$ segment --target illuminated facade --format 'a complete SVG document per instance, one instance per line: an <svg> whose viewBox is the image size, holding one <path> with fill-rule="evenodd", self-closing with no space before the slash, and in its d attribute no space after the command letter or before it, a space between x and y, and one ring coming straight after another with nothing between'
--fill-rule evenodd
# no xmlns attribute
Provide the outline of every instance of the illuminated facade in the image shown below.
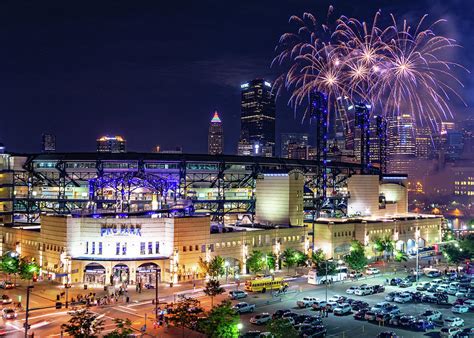
<svg viewBox="0 0 474 338"><path fill-rule="evenodd" d="M416 126L416 138L415 142L416 144L416 148L415 152L417 158L423 159L427 159L431 156L433 148L432 144L433 144L430 127L425 126Z"/></svg>
<svg viewBox="0 0 474 338"><path fill-rule="evenodd" d="M301 149L305 150L307 148L309 139L309 135L304 133L281 133L281 158L290 158L307 159L307 157L295 156L294 152L298 152Z"/></svg>
<svg viewBox="0 0 474 338"><path fill-rule="evenodd" d="M276 114L275 101L275 96L272 92L272 87L270 83L262 79L257 79L241 85L241 140L253 145L254 149L253 154L257 154L257 156L274 156L275 142L275 118Z"/></svg>
<svg viewBox="0 0 474 338"><path fill-rule="evenodd" d="M97 140L97 152L104 153L122 153L126 152L126 141L123 137L119 136L103 136L98 139Z"/></svg>
<svg viewBox="0 0 474 338"><path fill-rule="evenodd" d="M208 153L211 155L218 155L223 153L224 149L224 135L222 122L219 116L217 111L215 111L214 115L210 123L208 134Z"/></svg>

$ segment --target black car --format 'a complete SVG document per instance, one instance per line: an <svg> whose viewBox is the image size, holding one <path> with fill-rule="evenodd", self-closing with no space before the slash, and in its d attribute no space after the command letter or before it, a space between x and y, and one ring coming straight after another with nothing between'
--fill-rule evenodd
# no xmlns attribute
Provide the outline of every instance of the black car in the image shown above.
<svg viewBox="0 0 474 338"><path fill-rule="evenodd" d="M301 336L304 337L323 337L326 335L327 331L327 329L322 325L318 325L302 332Z"/></svg>
<svg viewBox="0 0 474 338"><path fill-rule="evenodd" d="M277 319L281 318L284 314L291 312L291 310L287 309L282 309L278 310L273 314L272 319Z"/></svg>
<svg viewBox="0 0 474 338"><path fill-rule="evenodd" d="M448 302L448 295L444 293L435 293L434 296L437 300L436 303L439 304L447 304Z"/></svg>
<svg viewBox="0 0 474 338"><path fill-rule="evenodd" d="M352 310L357 311L362 310L360 309L365 309L369 307L369 304L367 302L361 301L356 301L351 304L351 306Z"/></svg>
<svg viewBox="0 0 474 338"><path fill-rule="evenodd" d="M422 298L424 294L418 291L414 292L411 293L414 303L415 302L421 302L422 300Z"/></svg>
<svg viewBox="0 0 474 338"><path fill-rule="evenodd" d="M362 309L358 311L353 315L354 319L359 320L365 320L365 313L370 310L367 307L366 309Z"/></svg>
<svg viewBox="0 0 474 338"><path fill-rule="evenodd" d="M385 287L382 285L375 285L373 286L374 294L377 293L381 293L385 291Z"/></svg>
<svg viewBox="0 0 474 338"><path fill-rule="evenodd" d="M416 281L416 276L414 275L408 275L408 276L404 278L404 279L409 281L413 283L414 282Z"/></svg>
<svg viewBox="0 0 474 338"><path fill-rule="evenodd" d="M304 324L309 324L313 326L316 325L322 325L322 320L321 316L317 315L313 316L309 316L303 323Z"/></svg>
<svg viewBox="0 0 474 338"><path fill-rule="evenodd" d="M311 315L301 314L296 317L294 317L295 324L299 324L305 322L309 317L310 319Z"/></svg>
<svg viewBox="0 0 474 338"><path fill-rule="evenodd" d="M396 286L400 284L402 280L401 278L392 278L390 281L390 285L392 286Z"/></svg>
<svg viewBox="0 0 474 338"><path fill-rule="evenodd" d="M240 337L245 338L251 338L260 337L261 332L259 331L249 331L245 333Z"/></svg>
<svg viewBox="0 0 474 338"><path fill-rule="evenodd" d="M433 295L423 295L421 299L422 302L429 303L437 303L438 298Z"/></svg>
<svg viewBox="0 0 474 338"><path fill-rule="evenodd" d="M384 331L380 333L376 336L379 338L398 338L398 337L395 332L389 331Z"/></svg>
<svg viewBox="0 0 474 338"><path fill-rule="evenodd" d="M399 321L402 326L411 326L415 321L416 323L416 317L408 315L404 316L402 316Z"/></svg>

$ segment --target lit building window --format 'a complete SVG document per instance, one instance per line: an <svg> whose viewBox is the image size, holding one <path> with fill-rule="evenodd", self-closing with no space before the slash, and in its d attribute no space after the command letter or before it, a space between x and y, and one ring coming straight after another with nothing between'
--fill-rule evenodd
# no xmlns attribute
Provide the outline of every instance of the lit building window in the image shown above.
<svg viewBox="0 0 474 338"><path fill-rule="evenodd" d="M92 242L91 254L93 254L94 256L95 252L95 242Z"/></svg>
<svg viewBox="0 0 474 338"><path fill-rule="evenodd" d="M140 254L143 255L144 255L146 251L145 250L145 242L141 242L140 245Z"/></svg>
<svg viewBox="0 0 474 338"><path fill-rule="evenodd" d="M127 253L127 243L125 243L127 242L123 243L122 248L122 255L126 255Z"/></svg>
<svg viewBox="0 0 474 338"><path fill-rule="evenodd" d="M155 253L158 254L160 253L160 247L159 242L155 242Z"/></svg>
<svg viewBox="0 0 474 338"><path fill-rule="evenodd" d="M98 254L101 255L102 255L103 245L102 247L102 242L99 242L98 245Z"/></svg>
<svg viewBox="0 0 474 338"><path fill-rule="evenodd" d="M120 255L120 242L116 242L116 255Z"/></svg>

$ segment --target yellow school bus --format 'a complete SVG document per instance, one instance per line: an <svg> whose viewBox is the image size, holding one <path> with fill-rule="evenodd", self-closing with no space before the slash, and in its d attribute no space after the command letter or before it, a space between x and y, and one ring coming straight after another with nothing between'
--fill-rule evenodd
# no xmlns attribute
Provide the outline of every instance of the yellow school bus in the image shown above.
<svg viewBox="0 0 474 338"><path fill-rule="evenodd" d="M249 280L245 282L245 291L252 292L260 292L264 293L268 290L269 291L273 290L276 291L288 285L288 283L283 281L283 277L279 277L265 276L267 277L262 277Z"/></svg>

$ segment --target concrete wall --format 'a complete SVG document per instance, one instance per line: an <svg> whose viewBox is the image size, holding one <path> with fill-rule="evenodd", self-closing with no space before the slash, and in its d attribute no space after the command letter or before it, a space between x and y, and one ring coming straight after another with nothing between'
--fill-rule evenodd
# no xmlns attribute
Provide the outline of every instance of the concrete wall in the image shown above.
<svg viewBox="0 0 474 338"><path fill-rule="evenodd" d="M348 201L348 215L359 215L364 216L377 214L379 210L379 175L353 175L347 179L347 187L350 194L350 197Z"/></svg>

